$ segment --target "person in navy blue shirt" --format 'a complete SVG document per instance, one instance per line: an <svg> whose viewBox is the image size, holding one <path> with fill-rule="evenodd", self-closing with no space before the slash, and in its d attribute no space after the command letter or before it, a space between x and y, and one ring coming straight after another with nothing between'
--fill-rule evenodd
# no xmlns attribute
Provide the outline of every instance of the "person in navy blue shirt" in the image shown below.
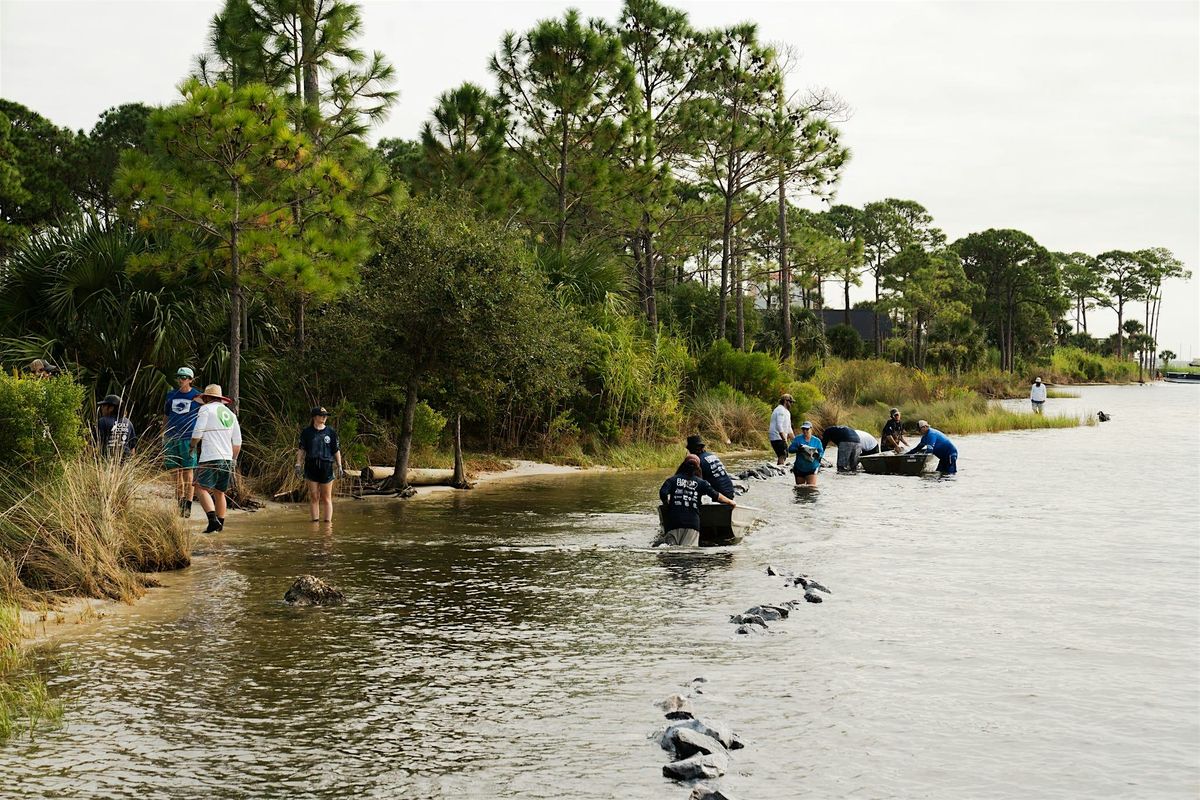
<svg viewBox="0 0 1200 800"><path fill-rule="evenodd" d="M706 446L700 435L693 435L688 437L686 445L688 452L697 456L700 460L703 479L713 486L720 493L731 498L735 496L735 491L733 482L722 462L716 454L706 450Z"/></svg>
<svg viewBox="0 0 1200 800"><path fill-rule="evenodd" d="M194 373L189 367L179 367L175 376L178 388L167 394L164 406L164 435L163 439L164 467L174 473L176 498L181 517L190 518L195 489L193 481L197 455L191 448L191 439L200 405L195 400L201 393L193 387Z"/></svg>
<svg viewBox="0 0 1200 800"><path fill-rule="evenodd" d="M702 496L726 505L737 506L732 499L720 493L701 477L701 460L696 454L689 454L681 464L674 475L666 480L660 488L659 494L663 507L663 532L655 542L655 546L662 544L694 547L699 545L699 530L700 524L699 509Z"/></svg>
<svg viewBox="0 0 1200 800"><path fill-rule="evenodd" d="M943 475L955 474L957 470L956 465L958 453L956 448L946 435L936 429L931 428L926 420L920 420L917 425L922 437L910 453L914 453L926 450L938 457L937 471Z"/></svg>
<svg viewBox="0 0 1200 800"><path fill-rule="evenodd" d="M827 448L832 444L837 445L837 469L838 473L853 472L857 470L862 449L861 440L856 430L848 426L835 425L825 427L821 436L822 447Z"/></svg>
<svg viewBox="0 0 1200 800"><path fill-rule="evenodd" d="M326 424L329 414L328 410L321 406L316 406L310 410L310 425L300 432L295 467L297 476L304 479L309 489L311 522L323 521L331 523L333 519L333 481L342 474L342 455L337 431Z"/></svg>

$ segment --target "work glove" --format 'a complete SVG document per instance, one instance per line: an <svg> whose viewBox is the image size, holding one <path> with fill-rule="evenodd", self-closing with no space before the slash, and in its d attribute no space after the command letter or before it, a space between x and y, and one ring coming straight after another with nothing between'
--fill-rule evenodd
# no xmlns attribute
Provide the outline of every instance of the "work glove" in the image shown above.
<svg viewBox="0 0 1200 800"><path fill-rule="evenodd" d="M343 467L339 464L335 464L334 470L335 478L341 480L344 476L344 471Z"/></svg>
<svg viewBox="0 0 1200 800"><path fill-rule="evenodd" d="M298 479L304 479L304 473L302 464L294 464L294 471Z"/></svg>

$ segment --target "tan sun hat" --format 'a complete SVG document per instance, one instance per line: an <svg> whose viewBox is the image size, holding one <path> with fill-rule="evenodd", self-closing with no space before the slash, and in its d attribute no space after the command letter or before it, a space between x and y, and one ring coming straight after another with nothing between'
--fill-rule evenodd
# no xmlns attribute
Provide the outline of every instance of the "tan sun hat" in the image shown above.
<svg viewBox="0 0 1200 800"><path fill-rule="evenodd" d="M208 384L200 396L207 399L219 400L227 404L232 404L232 399L224 396L222 393L222 387L217 384Z"/></svg>

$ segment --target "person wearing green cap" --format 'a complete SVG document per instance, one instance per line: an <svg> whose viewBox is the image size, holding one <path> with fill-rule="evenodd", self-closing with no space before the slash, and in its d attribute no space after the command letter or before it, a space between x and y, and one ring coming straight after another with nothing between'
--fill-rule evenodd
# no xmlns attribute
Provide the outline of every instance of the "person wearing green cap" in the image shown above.
<svg viewBox="0 0 1200 800"><path fill-rule="evenodd" d="M196 456L191 447L191 439L200 405L194 400L201 393L193 387L194 372L189 367L180 367L175 375L178 388L167 393L164 408L164 466L174 474L176 498L181 517L190 518L195 489L193 482Z"/></svg>

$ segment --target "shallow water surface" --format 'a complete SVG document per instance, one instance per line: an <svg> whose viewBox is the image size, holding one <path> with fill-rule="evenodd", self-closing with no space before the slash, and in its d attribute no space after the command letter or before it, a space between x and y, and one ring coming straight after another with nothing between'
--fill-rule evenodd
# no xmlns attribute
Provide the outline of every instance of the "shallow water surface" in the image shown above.
<svg viewBox="0 0 1200 800"><path fill-rule="evenodd" d="M957 438L961 471L954 480L822 475L819 493L797 495L787 478L753 484L744 502L768 510L769 522L736 548L689 552L651 551L658 473L545 478L408 503L341 502L333 532L310 526L303 510L236 518L165 596L80 631L59 645L70 661L52 680L68 698L65 728L0 749L0 795L7 797L354 797L687 798L688 790L661 777L666 755L651 738L663 720L653 703L704 676L698 712L731 724L747 742L718 784L742 798L965 798L1196 797L1200 792L1200 386L1085 387L1079 400L1050 400L1049 413L1110 412L1113 422L1074 429ZM809 573L834 591L821 606L805 604L763 636L736 636L727 616L755 604L800 597L764 571L769 563ZM342 586L351 602L336 609L290 609L280 600L292 577L308 571Z"/></svg>

